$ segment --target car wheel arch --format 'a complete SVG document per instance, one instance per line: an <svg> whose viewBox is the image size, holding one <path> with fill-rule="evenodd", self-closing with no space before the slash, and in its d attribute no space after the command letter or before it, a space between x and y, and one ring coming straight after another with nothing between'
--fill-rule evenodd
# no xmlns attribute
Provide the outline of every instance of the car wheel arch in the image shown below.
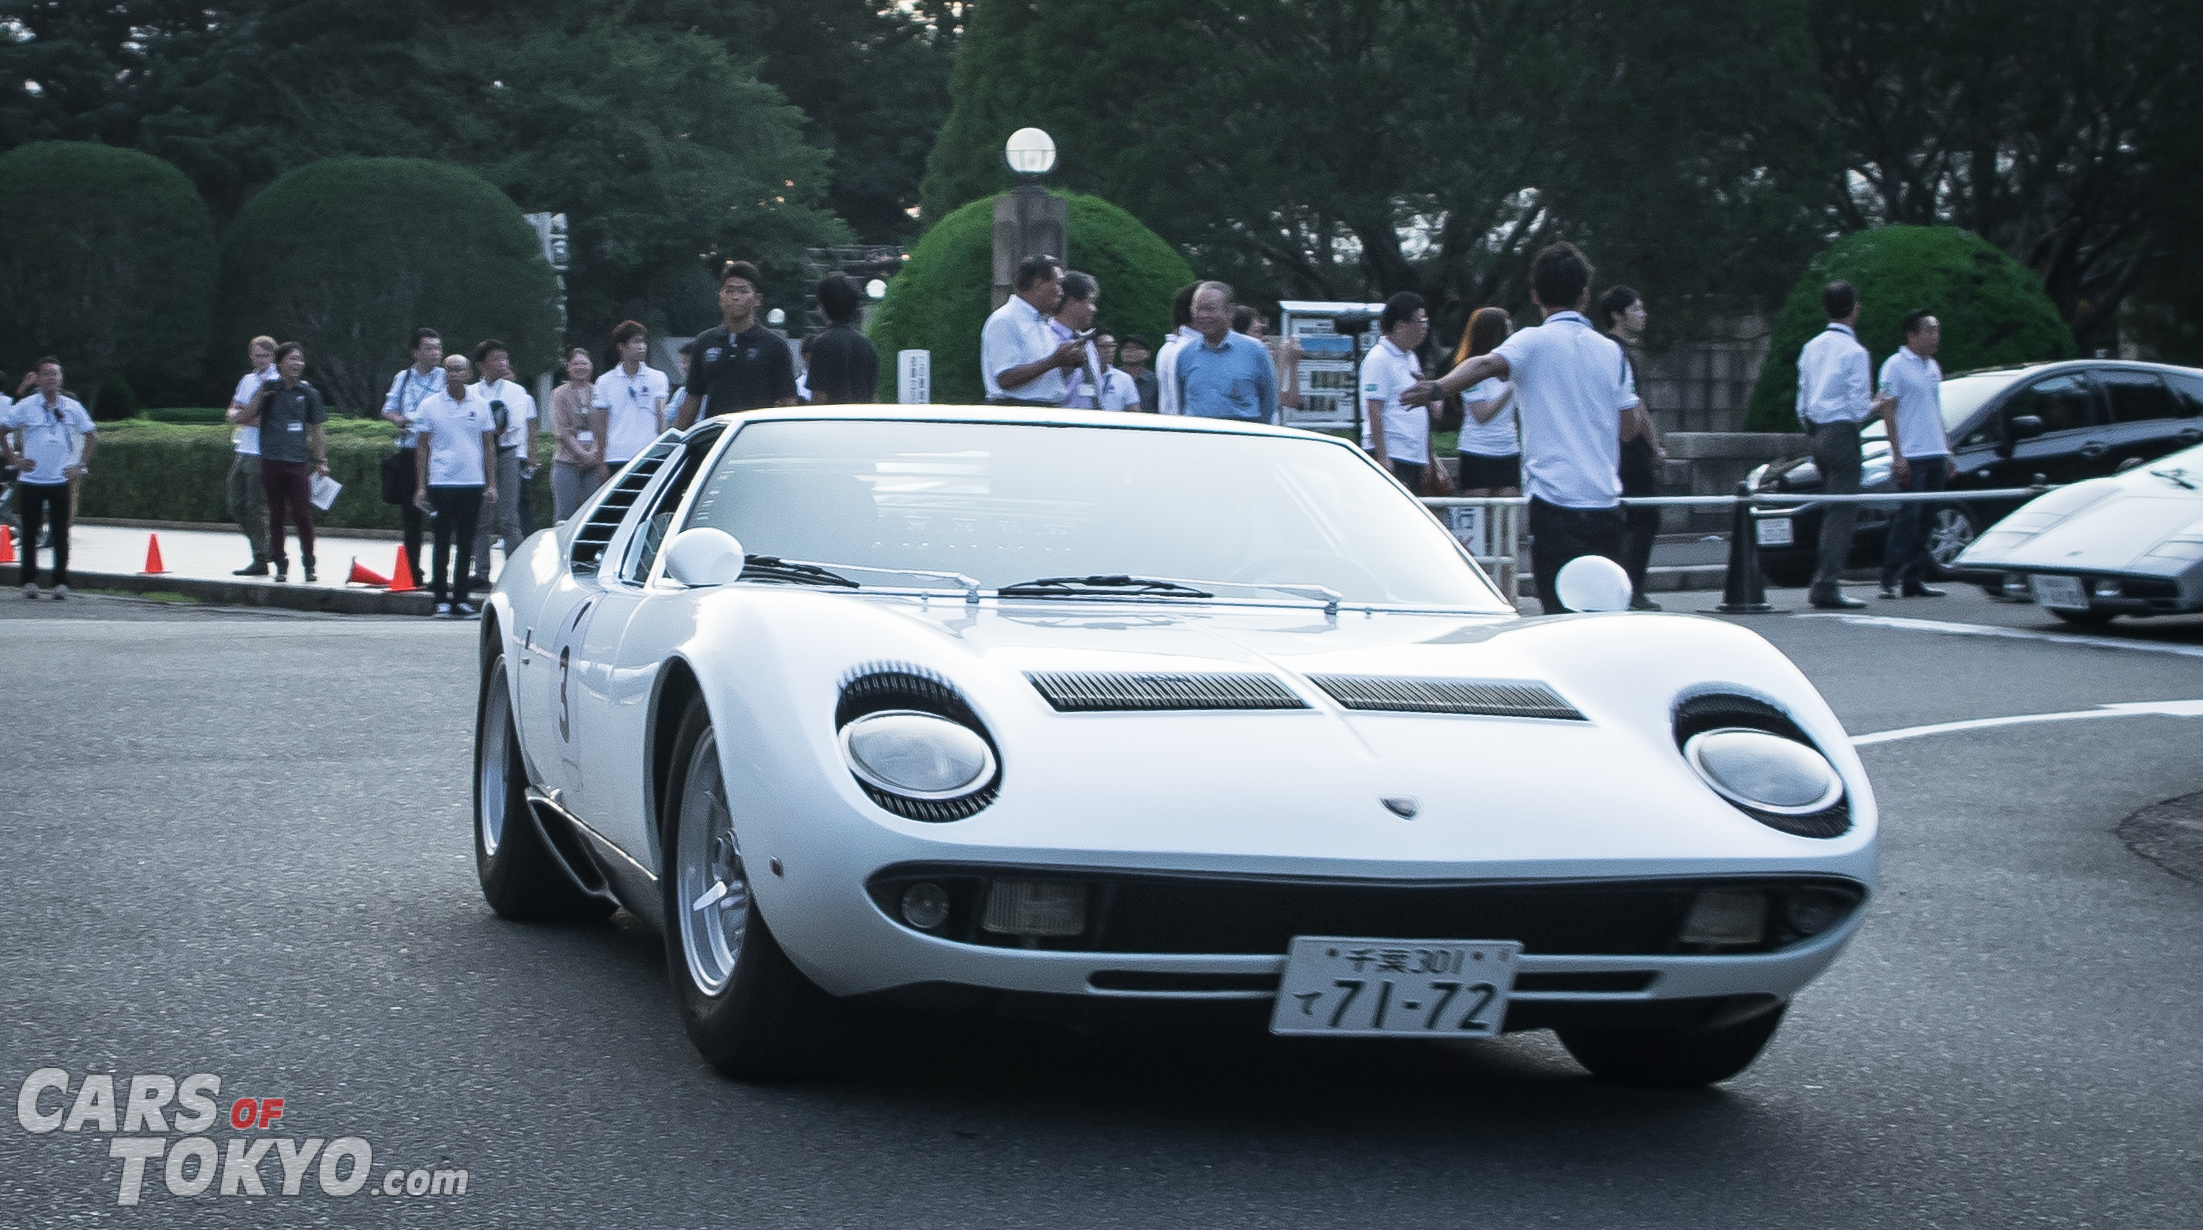
<svg viewBox="0 0 2203 1230"><path fill-rule="evenodd" d="M649 744L646 750L649 769L647 802L649 823L644 827L652 843L651 862L661 876L665 873L664 853L669 847L664 830L666 823L665 806L671 775L679 770L672 764L680 727L691 701L702 696L703 686L692 664L676 654L664 663L653 689L648 726Z"/></svg>

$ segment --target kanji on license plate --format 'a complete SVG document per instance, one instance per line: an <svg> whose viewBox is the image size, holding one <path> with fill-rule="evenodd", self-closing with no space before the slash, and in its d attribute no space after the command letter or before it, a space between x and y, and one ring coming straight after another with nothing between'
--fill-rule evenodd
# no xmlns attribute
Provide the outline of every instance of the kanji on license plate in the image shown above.
<svg viewBox="0 0 2203 1230"><path fill-rule="evenodd" d="M1496 1035L1501 1029L1523 946L1515 941L1453 941L1294 937L1270 1024L1273 1035L1478 1037Z"/></svg>

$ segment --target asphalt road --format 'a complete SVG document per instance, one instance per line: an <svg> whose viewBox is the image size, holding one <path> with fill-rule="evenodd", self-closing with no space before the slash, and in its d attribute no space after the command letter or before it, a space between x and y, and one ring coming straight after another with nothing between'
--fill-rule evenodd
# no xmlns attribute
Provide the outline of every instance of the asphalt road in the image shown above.
<svg viewBox="0 0 2203 1230"><path fill-rule="evenodd" d="M372 1147L370 1185L348 1198L320 1194L314 1158L299 1164L304 1195L171 1196L160 1157L145 1164L141 1205L118 1206L125 1170L93 1105L78 1130L35 1134L0 1116L0 1226L146 1225L763 1226L2194 1227L2202 1201L2203 887L2128 849L2120 825L2141 810L2203 789L2203 718L2140 716L2013 725L1895 740L1862 749L1884 809L1885 887L1864 931L1832 973L1807 991L1758 1065L1718 1090L1651 1094L1597 1085L1542 1033L1447 1049L1277 1044L1259 1035L1178 1042L1081 1036L1023 1021L879 1021L835 1080L753 1088L723 1080L698 1062L675 1020L657 944L631 922L562 931L502 923L481 904L468 851L471 624L211 612L98 597L57 606L0 595L0 663L12 693L0 927L0 1095L40 1068L66 1069L73 1098L91 1073L113 1073L120 1104L134 1076L219 1075L216 1114L243 1098L284 1098L279 1125L207 1139L360 1137ZM2203 699L2203 623L2139 625L2079 639L2033 610L1960 595L1876 606L1867 616L1954 622L2003 634L1782 616L1754 623L1816 679L1853 733L2134 702ZM466 1194L372 1195L391 1168L467 1170ZM284 1169L272 1153L259 1168L276 1194ZM32 1115L68 1104L47 1092Z"/></svg>

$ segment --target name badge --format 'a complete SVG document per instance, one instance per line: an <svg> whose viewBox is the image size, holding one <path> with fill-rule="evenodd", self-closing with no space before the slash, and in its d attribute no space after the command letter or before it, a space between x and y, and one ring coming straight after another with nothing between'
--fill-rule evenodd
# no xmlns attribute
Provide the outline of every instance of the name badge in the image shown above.
<svg viewBox="0 0 2203 1230"><path fill-rule="evenodd" d="M578 431L576 435L577 442L584 444L594 443L594 433L590 431Z"/></svg>
<svg viewBox="0 0 2203 1230"><path fill-rule="evenodd" d="M287 426L287 430L293 432L302 432L304 423L294 421Z"/></svg>
<svg viewBox="0 0 2203 1230"><path fill-rule="evenodd" d="M1079 385L1078 392L1081 397L1092 398L1096 396L1097 390L1095 385L1090 382L1086 382Z"/></svg>

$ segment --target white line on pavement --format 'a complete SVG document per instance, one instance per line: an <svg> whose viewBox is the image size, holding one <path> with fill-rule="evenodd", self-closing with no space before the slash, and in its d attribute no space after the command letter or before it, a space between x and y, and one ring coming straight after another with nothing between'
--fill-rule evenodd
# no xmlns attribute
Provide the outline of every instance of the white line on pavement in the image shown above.
<svg viewBox="0 0 2203 1230"><path fill-rule="evenodd" d="M1855 736L1851 740L1854 746L1859 747L1944 733L2046 722L2141 716L2203 717L2203 700L2137 702L2106 704L2090 710L1977 719L1927 725Z"/></svg>
<svg viewBox="0 0 2203 1230"><path fill-rule="evenodd" d="M2106 649L2127 650L2203 658L2203 646L2171 644L2036 631L1997 626L1899 617L1824 613L1799 613L1795 618L1832 619L1860 626L1888 627L1894 629L2039 641Z"/></svg>

